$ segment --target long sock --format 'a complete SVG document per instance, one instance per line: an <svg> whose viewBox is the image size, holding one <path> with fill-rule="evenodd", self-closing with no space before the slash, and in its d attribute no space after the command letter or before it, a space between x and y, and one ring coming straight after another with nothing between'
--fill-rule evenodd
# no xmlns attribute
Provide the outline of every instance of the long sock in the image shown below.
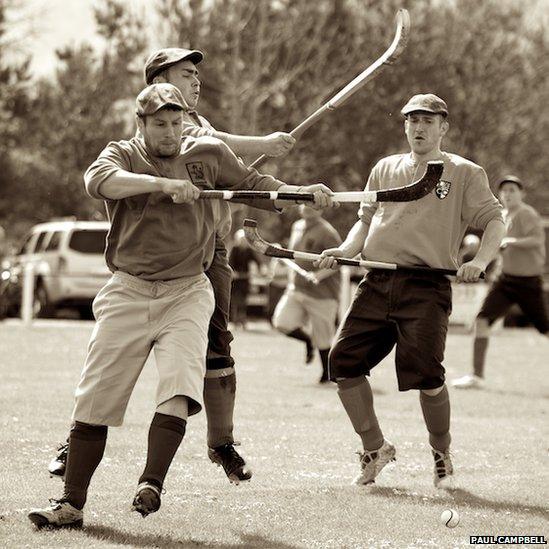
<svg viewBox="0 0 549 549"><path fill-rule="evenodd" d="M305 342L307 349L308 352L312 350L313 348L312 341L309 335L302 330L301 328L297 328L291 332L285 334L289 337L291 337Z"/></svg>
<svg viewBox="0 0 549 549"><path fill-rule="evenodd" d="M330 349L328 348L329 349L319 350L319 352L322 364L322 372L321 381L328 380L329 380L329 370L328 366L329 360L329 353Z"/></svg>
<svg viewBox="0 0 549 549"><path fill-rule="evenodd" d="M234 443L233 432L233 418L235 402L236 384L236 375L233 373L229 375L221 377L206 377L204 381L204 403L207 419L207 443L209 447L214 448L221 445Z"/></svg>
<svg viewBox="0 0 549 549"><path fill-rule="evenodd" d="M489 338L485 337L477 337L474 339L473 352L473 364L474 374L480 377L484 377L484 371L485 361L487 350Z"/></svg>
<svg viewBox="0 0 549 549"><path fill-rule="evenodd" d="M172 461L177 450L180 445L186 430L186 420L178 417L163 414L156 412L153 418L149 430L147 460L144 471L139 480L139 484L146 481L153 483L161 489L165 478Z"/></svg>
<svg viewBox="0 0 549 549"><path fill-rule="evenodd" d="M445 385L443 390L434 396L429 396L420 390L420 402L426 426L429 433L429 440L432 447L436 450L443 452L449 448L451 440L450 431L450 404L448 391Z"/></svg>
<svg viewBox="0 0 549 549"><path fill-rule="evenodd" d="M75 422L71 429L69 437L69 446L65 476L64 499L68 500L70 504L79 509L83 508L86 501L88 488L92 477L103 456L108 432L108 427Z"/></svg>
<svg viewBox="0 0 549 549"><path fill-rule="evenodd" d="M373 405L373 394L368 380L364 377L341 380L337 382L338 388L338 394L356 432L361 438L363 446L366 451L371 451L379 449L382 446L384 438L375 413Z"/></svg>

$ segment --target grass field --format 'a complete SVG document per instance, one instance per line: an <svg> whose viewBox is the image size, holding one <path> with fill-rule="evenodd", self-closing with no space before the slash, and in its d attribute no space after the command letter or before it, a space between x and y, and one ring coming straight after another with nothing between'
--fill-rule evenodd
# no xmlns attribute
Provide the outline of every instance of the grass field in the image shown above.
<svg viewBox="0 0 549 549"><path fill-rule="evenodd" d="M436 491L432 486L432 463L416 392L397 393L391 356L380 365L371 378L381 427L397 448L397 462L382 473L373 489L349 485L359 468L356 454L360 444L339 402L334 386L317 386L320 365L304 366L302 345L271 332L266 324L253 325L249 331L237 333L234 348L238 371L236 434L255 473L250 484L231 486L220 468L214 467L206 457L204 413L191 419L183 444L168 476L161 511L144 520L129 508L144 461L147 430L152 413L156 371L152 362L148 363L131 400L124 427L111 429L104 459L93 479L85 516L85 528L80 531L35 531L25 516L29 509L61 494L61 482L49 478L46 468L58 442L66 436L73 396L92 326L91 322L50 322L26 328L15 323L0 324L1 375L0 439L2 462L0 477L0 547L180 547L263 548L468 547L470 535L524 534L549 536L548 398L548 342L530 330L503 330L493 337L489 353L489 388L484 391L451 391L454 462L457 474L455 491ZM449 378L469 371L471 339L467 334L452 333L448 339L446 362ZM442 510L457 508L462 522L453 530L439 523Z"/></svg>

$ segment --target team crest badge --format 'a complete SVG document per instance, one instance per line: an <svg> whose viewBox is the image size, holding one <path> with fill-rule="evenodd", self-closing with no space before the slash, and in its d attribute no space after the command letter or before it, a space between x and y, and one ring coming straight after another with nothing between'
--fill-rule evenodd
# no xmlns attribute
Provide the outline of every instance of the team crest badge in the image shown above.
<svg viewBox="0 0 549 549"><path fill-rule="evenodd" d="M451 182L442 180L440 181L439 181L435 188L435 193L438 198L442 200L442 199L446 198L450 191L451 186Z"/></svg>
<svg viewBox="0 0 549 549"><path fill-rule="evenodd" d="M187 163L186 165L189 175L191 179L194 184L201 183L205 183L204 168L202 162L195 162L191 163Z"/></svg>

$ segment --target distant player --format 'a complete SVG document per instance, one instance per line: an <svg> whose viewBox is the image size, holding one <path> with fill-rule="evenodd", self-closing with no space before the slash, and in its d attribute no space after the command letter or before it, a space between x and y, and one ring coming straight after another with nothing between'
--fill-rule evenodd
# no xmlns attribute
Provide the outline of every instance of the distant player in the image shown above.
<svg viewBox="0 0 549 549"><path fill-rule="evenodd" d="M147 86L136 99L136 114L139 136L130 140L109 143L85 174L86 188L91 197L104 200L111 224L105 253L107 264L113 275L94 300L95 327L89 343L86 361L76 392L66 467L64 495L45 508L31 510L28 518L38 527L81 526L90 481L103 456L109 426L121 426L135 384L150 353L154 350L159 377L156 395L156 411L150 424L146 463L131 508L145 517L160 508L164 480L186 430L187 418L202 410L208 325L214 308L214 295L211 283L204 273L213 260L219 212L216 201L197 200L201 188L217 188L313 191L316 205L321 207L332 204L329 189L323 185L293 187L246 167L223 142L214 138L182 138L184 99L177 87L165 83Z"/></svg>
<svg viewBox="0 0 549 549"><path fill-rule="evenodd" d="M501 245L501 273L490 290L484 301L475 323L475 336L473 348L473 374L464 376L453 381L455 388L482 388L484 384L484 370L491 325L498 319L503 317L513 304L518 304L525 315L540 333L547 334L548 328L548 318L544 300L542 276L545 264L545 235L540 216L533 207L524 203L524 185L520 179L511 174L502 178L498 183L499 195L504 207L504 214L506 233Z"/></svg>
<svg viewBox="0 0 549 549"><path fill-rule="evenodd" d="M434 484L441 487L454 475L450 453L450 402L442 363L451 304L450 280L439 273L373 270L368 272L360 283L352 303L340 328L330 355L330 375L337 382L339 396L353 426L362 441L361 472L354 483L365 485L373 483L385 465L395 458L395 448L383 435L374 410L372 390L366 376L396 346L395 364L399 391L419 390L421 407L434 459ZM434 94L420 94L412 97L401 111L405 118L404 130L412 152L385 157L372 169L366 189L377 190L400 186L421 176L429 160L441 160L445 163L442 178L432 193L416 202L361 204L356 222L341 246L323 252L319 267L334 267L334 257L353 257L361 252L363 259L394 263L398 265L458 269L458 249L468 225L484 232L479 249L474 258L459 267L457 281L475 282L496 254L504 232L500 205L490 190L485 172L481 167L459 156L441 151L441 142L449 127L447 104Z"/></svg>
<svg viewBox="0 0 549 549"><path fill-rule="evenodd" d="M319 383L329 382L328 371L328 357L335 333L335 326L338 309L338 303L340 288L340 273L329 269L318 270L309 262L296 262L300 268L298 272L290 269L288 285L274 312L272 323L275 328L290 337L303 341L306 346L306 363L312 362L314 355L314 348L318 349L322 365L322 373ZM290 249L319 253L328 246L336 246L342 242L337 230L326 220L322 219L322 213L305 205L300 205L301 218L293 224L289 244ZM310 333L306 331L306 325L310 325Z"/></svg>

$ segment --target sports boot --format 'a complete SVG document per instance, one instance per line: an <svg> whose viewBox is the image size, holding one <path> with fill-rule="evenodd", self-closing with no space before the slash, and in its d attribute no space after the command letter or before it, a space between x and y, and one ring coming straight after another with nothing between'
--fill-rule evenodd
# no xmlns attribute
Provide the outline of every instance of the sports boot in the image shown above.
<svg viewBox="0 0 549 549"><path fill-rule="evenodd" d="M211 461L223 467L224 470L231 483L238 484L243 481L247 481L251 479L252 475L252 471L248 467L245 461L235 449L233 444L229 443L213 448L208 448L208 456Z"/></svg>
<svg viewBox="0 0 549 549"><path fill-rule="evenodd" d="M144 518L150 514L158 511L161 505L161 489L156 486L156 485L149 482L143 482L138 485L137 491L133 501L131 510L139 512L142 516Z"/></svg>
<svg viewBox="0 0 549 549"><path fill-rule="evenodd" d="M359 452L361 469L361 474L354 479L353 483L359 485L366 485L374 483L377 476L388 463L396 460L396 451L394 446L389 441L384 440L383 444L379 449L371 451Z"/></svg>
<svg viewBox="0 0 549 549"><path fill-rule="evenodd" d="M49 527L54 528L80 528L83 524L83 511L74 507L67 501L62 499L60 500L50 499L50 505L43 509L33 509L29 512L28 517L37 528Z"/></svg>
<svg viewBox="0 0 549 549"><path fill-rule="evenodd" d="M431 449L435 461L434 472L434 486L442 488L451 488L453 483L453 466L449 449L444 452L441 452L434 449Z"/></svg>

